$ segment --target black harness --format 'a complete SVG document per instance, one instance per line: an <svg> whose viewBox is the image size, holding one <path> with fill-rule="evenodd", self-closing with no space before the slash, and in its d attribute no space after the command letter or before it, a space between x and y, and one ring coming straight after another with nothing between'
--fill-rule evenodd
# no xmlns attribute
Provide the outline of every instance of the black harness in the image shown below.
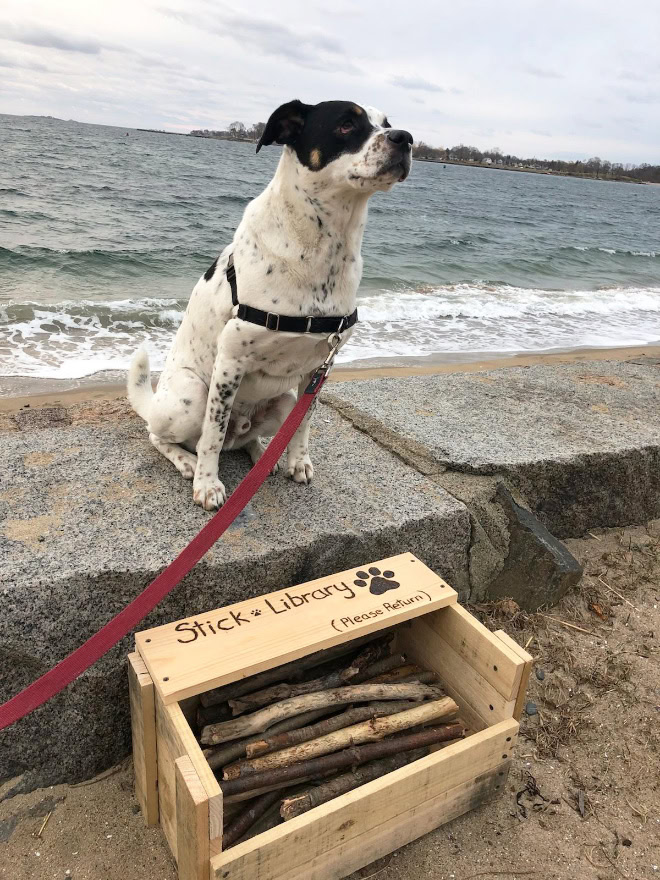
<svg viewBox="0 0 660 880"><path fill-rule="evenodd" d="M233 305L238 307L236 318L264 327L270 330L303 334L308 333L329 335L340 334L355 324L358 319L357 307L351 315L339 317L295 317L268 312L243 304L239 304L237 291L236 272L234 264L233 253L228 260L225 272L231 288Z"/></svg>

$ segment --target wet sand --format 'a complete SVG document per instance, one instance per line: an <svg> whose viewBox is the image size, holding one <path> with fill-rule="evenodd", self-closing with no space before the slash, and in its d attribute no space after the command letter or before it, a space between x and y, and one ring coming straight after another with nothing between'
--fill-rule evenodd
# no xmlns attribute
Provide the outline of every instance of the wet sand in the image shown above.
<svg viewBox="0 0 660 880"><path fill-rule="evenodd" d="M575 349L569 351L530 355L526 354L503 357L464 355L432 355L428 357L411 359L397 358L390 361L361 361L336 367L330 377L332 382L390 377L402 377L460 372L472 372L502 368L602 360L660 360L660 344L610 349ZM114 400L125 396L125 387L119 372L73 380L57 380L22 378L0 378L0 412L14 412L28 405L32 407L49 406L69 406L76 403L97 400Z"/></svg>

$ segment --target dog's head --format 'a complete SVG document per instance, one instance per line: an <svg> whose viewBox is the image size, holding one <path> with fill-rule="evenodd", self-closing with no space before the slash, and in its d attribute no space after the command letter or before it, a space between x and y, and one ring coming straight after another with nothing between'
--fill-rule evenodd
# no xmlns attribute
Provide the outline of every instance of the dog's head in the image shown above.
<svg viewBox="0 0 660 880"><path fill-rule="evenodd" d="M329 185L370 192L389 189L397 182L405 180L410 171L413 136L405 130L393 129L383 113L373 108L364 108L352 102L331 101L310 105L294 100L279 107L271 116L257 146L257 153L263 146L275 143L285 145L295 154L299 163Z"/></svg>

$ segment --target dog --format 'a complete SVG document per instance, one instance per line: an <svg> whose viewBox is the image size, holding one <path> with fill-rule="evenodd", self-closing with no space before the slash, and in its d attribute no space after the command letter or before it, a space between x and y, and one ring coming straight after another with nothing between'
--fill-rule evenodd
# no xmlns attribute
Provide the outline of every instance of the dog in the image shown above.
<svg viewBox="0 0 660 880"><path fill-rule="evenodd" d="M387 191L410 174L413 137L409 132L392 128L383 112L351 102L329 101L310 106L296 99L279 107L270 117L255 151L272 144L284 145L275 175L264 191L248 204L233 240L195 285L156 389L152 390L148 355L139 349L130 367L127 382L128 397L136 413L146 422L151 443L193 484L193 500L207 511L218 509L226 499L226 490L218 475L220 449L245 449L255 464L264 450L263 438L275 435L300 395L329 352L328 333L278 331L279 316L310 318L353 315L362 269L361 247L369 197L379 191ZM310 483L314 472L308 449L311 410L296 432L287 449L288 475L297 483ZM227 275L230 254L234 263L236 292L239 303L269 314L265 327L240 319ZM347 343L353 327L339 333L340 345Z"/></svg>

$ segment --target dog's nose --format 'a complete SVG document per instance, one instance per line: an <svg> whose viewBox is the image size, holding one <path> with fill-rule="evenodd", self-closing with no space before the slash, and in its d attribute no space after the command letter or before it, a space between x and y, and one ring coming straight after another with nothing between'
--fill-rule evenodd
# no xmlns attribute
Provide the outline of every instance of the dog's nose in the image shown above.
<svg viewBox="0 0 660 880"><path fill-rule="evenodd" d="M394 144L403 148L412 146L413 142L413 138L412 134L404 130L396 130L392 129L387 131L387 139Z"/></svg>

